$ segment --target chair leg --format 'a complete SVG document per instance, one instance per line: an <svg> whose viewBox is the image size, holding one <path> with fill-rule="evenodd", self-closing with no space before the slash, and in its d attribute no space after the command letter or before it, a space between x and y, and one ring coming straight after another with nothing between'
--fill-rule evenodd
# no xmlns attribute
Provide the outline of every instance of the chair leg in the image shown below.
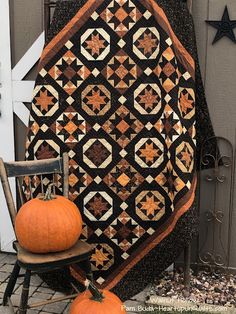
<svg viewBox="0 0 236 314"><path fill-rule="evenodd" d="M31 272L30 270L26 270L22 291L20 305L19 310L19 314L26 314L28 306L29 287L30 285Z"/></svg>
<svg viewBox="0 0 236 314"><path fill-rule="evenodd" d="M93 275L90 261L90 257L89 259L83 261L79 263L81 268L83 269L86 275L86 278L92 281L93 281Z"/></svg>
<svg viewBox="0 0 236 314"><path fill-rule="evenodd" d="M191 255L191 244L190 244L186 246L184 250L184 285L186 289L189 289L190 287L190 271Z"/></svg>
<svg viewBox="0 0 236 314"><path fill-rule="evenodd" d="M90 280L91 281L93 281L94 280L93 275L92 268L91 264L90 259L87 259L85 262L85 268L86 278Z"/></svg>
<svg viewBox="0 0 236 314"><path fill-rule="evenodd" d="M12 273L9 279L9 281L6 288L3 298L3 306L6 306L8 302L8 298L10 298L13 292L20 270L20 267L17 262L16 262L13 269Z"/></svg>

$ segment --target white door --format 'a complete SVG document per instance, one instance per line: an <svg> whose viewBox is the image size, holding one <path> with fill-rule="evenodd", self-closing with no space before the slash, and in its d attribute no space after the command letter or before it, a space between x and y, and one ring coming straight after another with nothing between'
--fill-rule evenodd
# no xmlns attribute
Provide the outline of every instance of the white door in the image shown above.
<svg viewBox="0 0 236 314"><path fill-rule="evenodd" d="M6 161L14 160L14 137L13 114L11 78L11 63L9 17L9 4L8 0L1 0L0 3L0 74L0 92L1 96L0 103L0 156ZM3 251L12 251L12 242L14 238L14 234L10 220L2 190L0 186L0 249ZM14 182L12 182L12 186L14 189Z"/></svg>
<svg viewBox="0 0 236 314"><path fill-rule="evenodd" d="M0 101L0 157L7 161L11 161L15 160L14 143L14 113L27 127L29 118L29 110L24 104L24 102L31 102L33 93L34 81L28 81L24 80L26 75L37 62L40 57L44 44L44 32L39 36L13 69L11 65L10 27L10 21L9 0L0 0L0 83L0 92L1 96ZM12 246L12 242L15 238L13 229L10 220L2 190L1 183L0 186L0 251L13 252ZM15 191L15 183L12 179L11 184L13 191Z"/></svg>

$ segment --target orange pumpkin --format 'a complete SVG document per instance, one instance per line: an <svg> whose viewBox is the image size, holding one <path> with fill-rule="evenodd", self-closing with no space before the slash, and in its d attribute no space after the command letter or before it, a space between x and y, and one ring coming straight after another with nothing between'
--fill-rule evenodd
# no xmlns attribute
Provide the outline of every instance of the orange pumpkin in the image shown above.
<svg viewBox="0 0 236 314"><path fill-rule="evenodd" d="M71 306L70 310L70 314L125 314L126 312L124 307L120 299L113 293L107 290L99 291L90 281L88 285L88 290L80 294L74 301Z"/></svg>
<svg viewBox="0 0 236 314"><path fill-rule="evenodd" d="M80 236L82 231L82 219L79 210L75 204L66 198L58 195L52 196L51 189L51 184L43 199L37 198L31 200L25 203L20 209L16 217L15 226L16 236L21 246L28 251L35 253L40 253L59 252L71 248L76 243Z"/></svg>

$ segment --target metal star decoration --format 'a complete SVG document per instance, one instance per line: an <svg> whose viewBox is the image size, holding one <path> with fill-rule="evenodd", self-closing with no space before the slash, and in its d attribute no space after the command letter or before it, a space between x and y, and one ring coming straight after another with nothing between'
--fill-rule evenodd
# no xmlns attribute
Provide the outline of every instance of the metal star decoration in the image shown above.
<svg viewBox="0 0 236 314"><path fill-rule="evenodd" d="M226 5L225 8L221 21L211 21L207 20L206 22L210 25L217 29L217 32L212 44L214 44L218 41L223 37L225 36L227 37L235 43L236 43L236 38L233 29L236 28L236 20L230 20L228 9L228 8Z"/></svg>

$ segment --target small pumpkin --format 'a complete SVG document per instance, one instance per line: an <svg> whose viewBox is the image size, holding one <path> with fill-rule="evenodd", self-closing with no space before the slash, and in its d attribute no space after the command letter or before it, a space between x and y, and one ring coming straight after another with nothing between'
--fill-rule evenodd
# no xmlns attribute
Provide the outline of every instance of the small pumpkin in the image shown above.
<svg viewBox="0 0 236 314"><path fill-rule="evenodd" d="M50 184L44 198L35 198L25 203L20 209L16 217L15 224L16 237L23 248L34 253L46 253L63 251L72 247L76 243L80 236L82 231L82 219L79 210L75 204L63 196L56 195L52 195L52 184Z"/></svg>
<svg viewBox="0 0 236 314"><path fill-rule="evenodd" d="M120 299L113 293L107 290L99 291L96 286L92 283L86 279L86 285L88 289L77 297L72 304L70 310L70 314L126 314L125 309Z"/></svg>

